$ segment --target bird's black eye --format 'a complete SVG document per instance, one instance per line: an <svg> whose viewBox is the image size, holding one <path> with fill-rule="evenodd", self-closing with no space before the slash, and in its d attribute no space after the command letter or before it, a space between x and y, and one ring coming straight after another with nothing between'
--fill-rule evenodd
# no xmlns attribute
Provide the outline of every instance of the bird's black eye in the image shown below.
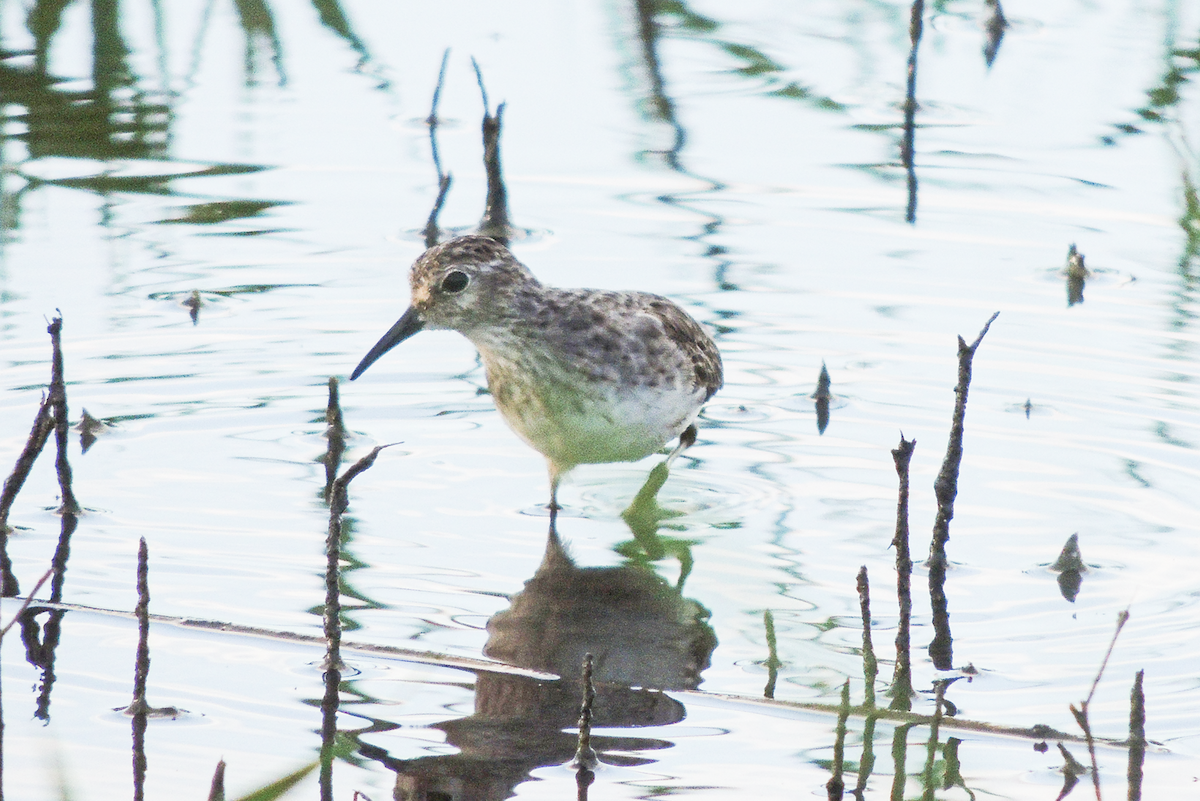
<svg viewBox="0 0 1200 801"><path fill-rule="evenodd" d="M460 292L466 288L469 283L469 276L464 272L455 270L447 274L441 282L441 287L442 291L452 294Z"/></svg>

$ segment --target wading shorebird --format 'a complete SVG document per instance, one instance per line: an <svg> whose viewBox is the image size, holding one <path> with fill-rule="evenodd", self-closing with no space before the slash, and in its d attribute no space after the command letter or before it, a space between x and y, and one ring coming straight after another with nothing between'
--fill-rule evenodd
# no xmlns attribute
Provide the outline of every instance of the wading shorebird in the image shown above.
<svg viewBox="0 0 1200 801"><path fill-rule="evenodd" d="M477 347L485 367L489 390L507 425L548 460L552 512L558 511L557 490L562 477L576 465L639 460L658 451L676 437L680 439L669 460L695 441L697 412L723 385L722 362L715 343L693 318L667 298L644 292L556 288L543 285L498 241L482 236L462 236L430 248L415 261L411 273L411 306L352 371L353 381L386 352L424 328L457 330Z"/></svg>

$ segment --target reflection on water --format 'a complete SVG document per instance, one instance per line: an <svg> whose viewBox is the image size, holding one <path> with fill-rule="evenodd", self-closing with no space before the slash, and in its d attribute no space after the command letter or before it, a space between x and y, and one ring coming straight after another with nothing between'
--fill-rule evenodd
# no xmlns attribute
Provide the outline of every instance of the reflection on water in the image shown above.
<svg viewBox="0 0 1200 801"><path fill-rule="evenodd" d="M156 553L156 674L197 719L148 723L147 797L172 797L180 772L201 786L224 753L234 794L314 763L319 724L332 736L329 794L512 792L569 795L570 779L554 771L574 754L580 653L593 652L603 682L595 710L605 762L593 794L770 797L856 786L863 797L1054 794L1091 762L1069 710L1091 687L1117 609L1135 603L1091 708L1093 730L1113 739L1160 738L1174 754L1146 757L1154 797L1175 797L1194 777L1172 773L1196 748L1194 600L1196 494L1198 165L1192 142L1200 19L1187 3L1131 12L1117 4L1016 9L988 0L971 5L809 3L800 11L636 0L607 10L583 2L554 8L351 3L66 3L45 0L1 6L0 246L0 459L18 461L50 370L43 320L63 307L73 478L65 486L46 451L11 510L4 593L28 592L49 566L52 579L3 642L7 764L37 764L50 736L64 744L66 778L85 777L97 798L129 795L129 722L96 718L127 699L135 626L58 600L121 612L135 603L127 575L141 535ZM617 514L648 468L625 465L582 475L558 532L520 511L540 500L541 468L475 395L481 379L473 357L435 339L389 366L395 378L320 416L328 375L340 373L393 301L415 244L388 231L444 236L438 216L469 221L510 202L517 220L553 234L513 239L515 247L546 251L560 285L636 287L671 295L716 329L731 377L721 406L706 411L700 441L659 498L665 468L654 468L630 509ZM893 576L921 575L888 548L897 496L887 452L900 429L923 444L912 456L913 550L921 551L935 508L931 486L952 403L954 334L1005 310L980 358L942 597L954 611L955 672L941 673L923 652L933 609L921 591L891 608ZM340 538L336 622L365 647L345 649L346 671L324 675L331 713L318 724L320 587L326 497L343 463L375 445L403 440L360 480ZM504 110L505 204L496 204L499 157L479 168L479 129L434 124L481 115L471 56ZM1138 749L1100 745L1100 778L1119 794ZM9 798L52 797L56 782L12 767L3 777ZM1029 727L1003 740L979 731L946 736L962 717ZM557 682L478 662L490 656L563 676ZM917 656L879 647L911 629ZM369 648L420 649L426 661L405 662ZM58 418L32 426L60 444Z"/></svg>
<svg viewBox="0 0 1200 801"><path fill-rule="evenodd" d="M542 563L508 607L490 618L483 654L508 664L559 675L558 681L542 681L498 673L476 674L474 715L433 724L459 753L408 760L393 759L380 749L365 746L361 752L396 772L396 798L487 798L505 798L538 767L565 764L576 754L576 735L570 732L578 717L583 657L593 655L596 687L593 726L620 729L671 725L685 719L684 705L661 691L697 688L717 642L704 607L682 595L647 566L633 563L615 567L580 568L571 558L552 523ZM633 734L593 736L592 743L604 762L615 765L642 765L652 759L629 754L671 747L668 741Z"/></svg>

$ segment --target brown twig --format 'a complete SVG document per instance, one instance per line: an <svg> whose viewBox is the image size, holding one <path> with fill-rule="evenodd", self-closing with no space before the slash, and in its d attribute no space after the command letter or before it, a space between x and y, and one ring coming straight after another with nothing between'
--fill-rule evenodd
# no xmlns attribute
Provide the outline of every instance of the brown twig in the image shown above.
<svg viewBox="0 0 1200 801"><path fill-rule="evenodd" d="M0 597L13 597L19 594L19 584L12 569L11 561L7 553L8 517L12 505L24 484L36 459L43 449L54 426L52 406L48 397L43 396L26 443L0 493Z"/></svg>
<svg viewBox="0 0 1200 801"><path fill-rule="evenodd" d="M1128 792L1128 801L1140 801L1146 744L1145 731L1145 699L1143 687L1144 669L1136 673L1133 687L1131 691L1130 715L1129 753L1127 774Z"/></svg>
<svg viewBox="0 0 1200 801"><path fill-rule="evenodd" d="M79 515L80 509L72 488L72 473L67 454L69 440L68 409L64 377L63 355L61 345L62 316L55 316L47 328L52 340L52 371L49 398L54 410L54 418L56 442L56 469L59 481L62 503L60 509L61 514Z"/></svg>
<svg viewBox="0 0 1200 801"><path fill-rule="evenodd" d="M1095 741L1091 730L1088 716L1089 712L1089 707L1112 653L1119 634L1130 617L1128 609L1119 612L1116 626L1105 655L1087 696L1078 708L1072 703L1069 708L1085 736L1091 761L1091 768L1093 783L1097 801L1101 801L1101 789L1095 749Z"/></svg>
<svg viewBox="0 0 1200 801"><path fill-rule="evenodd" d="M332 781L332 756L337 732L336 722L340 699L340 678L344 664L341 658L340 556L343 531L342 515L348 507L348 486L355 477L371 467L382 450L390 445L374 447L371 452L357 461L332 483L329 491L330 515L326 545L327 565L325 577L326 595L323 618L326 649L324 682L325 690L322 702L322 733L321 766L319 784L322 801L329 801L333 798ZM332 390L335 385L331 379L331 406L336 400L336 392ZM340 410L337 416L340 423Z"/></svg>
<svg viewBox="0 0 1200 801"><path fill-rule="evenodd" d="M896 647L896 660L890 693L892 697L890 709L907 711L911 709L913 692L911 673L911 643L910 639L912 606L911 579L913 568L909 544L909 467L916 444L916 440L908 441L902 434L899 446L891 451L899 481L898 499L895 534L892 543L896 550L897 593L898 599L898 625L895 643Z"/></svg>
<svg viewBox="0 0 1200 801"><path fill-rule="evenodd" d="M865 565L860 568L856 583L859 597L862 622L863 662L865 689L864 706L869 709L875 708L875 681L878 673L877 664L877 659L874 653L871 632L870 592L867 567Z"/></svg>
<svg viewBox="0 0 1200 801"><path fill-rule="evenodd" d="M962 460L965 413L972 373L972 361L976 351L999 312L995 312L989 319L974 342L969 346L958 336L958 383L955 389L956 401L946 455L934 485L935 494L938 505L928 563L929 572L928 576L935 633L929 652L936 668L943 670L952 669L953 661L948 605L944 587L947 567L946 544L950 538L949 525L954 515L954 503L957 493L957 484Z"/></svg>
<svg viewBox="0 0 1200 801"><path fill-rule="evenodd" d="M593 679L593 657L592 653L586 653L584 659L582 673L583 693L578 724L579 730L577 749L574 762L579 771L591 771L598 765L598 757L591 744L591 729L593 717L593 708L596 695Z"/></svg>

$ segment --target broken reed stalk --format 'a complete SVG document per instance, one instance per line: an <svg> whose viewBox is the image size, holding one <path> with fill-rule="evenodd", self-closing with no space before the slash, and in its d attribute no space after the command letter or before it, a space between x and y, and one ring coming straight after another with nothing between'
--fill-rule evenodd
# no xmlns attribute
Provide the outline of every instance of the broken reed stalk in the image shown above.
<svg viewBox="0 0 1200 801"><path fill-rule="evenodd" d="M339 387L337 378L331 376L328 380L328 399L325 417L326 429L324 436L327 440L327 449L321 460L325 468L326 480L324 495L325 502L329 502L333 486L346 449L346 431L339 401Z"/></svg>
<svg viewBox="0 0 1200 801"><path fill-rule="evenodd" d="M52 345L52 372L49 397L54 410L55 433L57 450L56 457L56 470L58 475L62 502L60 509L61 514L76 515L81 511L72 489L72 474L67 455L67 449L69 440L68 409L64 377L63 356L61 344L62 317L54 317L47 330L51 337Z"/></svg>
<svg viewBox="0 0 1200 801"><path fill-rule="evenodd" d="M577 743L577 750L572 764L576 767L577 801L587 801L588 789L595 779L594 771L599 763L598 757L591 745L591 731L595 698L596 694L593 679L593 655L586 652L582 667L582 679L583 691L578 724L579 731Z"/></svg>
<svg viewBox="0 0 1200 801"><path fill-rule="evenodd" d="M332 801L332 757L337 732L336 728L337 712L339 707L341 671L344 667L340 654L341 623L340 618L340 549L343 533L342 516L348 507L348 486L355 477L372 466L380 452L390 445L376 446L371 452L357 461L333 482L329 492L330 514L326 545L327 567L325 577L326 593L323 622L327 651L324 664L324 693L322 701L322 728L321 765L319 785L322 801ZM336 399L335 382L331 379L331 406Z"/></svg>
<svg viewBox="0 0 1200 801"><path fill-rule="evenodd" d="M909 498L910 492L909 467L917 440L907 441L902 434L899 446L891 451L899 481L899 486L895 533L892 543L896 550L897 593L898 599L898 625L896 639L896 660L890 693L892 697L890 710L910 711L913 693L911 673L911 644L910 640L912 605L911 580L913 568L909 544Z"/></svg>
<svg viewBox="0 0 1200 801"><path fill-rule="evenodd" d="M582 669L582 677L583 691L578 724L579 731L577 749L573 762L578 766L579 771L590 771L598 765L598 757L591 745L591 729L593 717L593 710L596 693L593 678L593 667L594 659L592 653L587 653L584 658Z"/></svg>
<svg viewBox="0 0 1200 801"><path fill-rule="evenodd" d="M150 660L148 640L149 627L148 549L145 539L141 538L139 544L137 578L138 601L135 610L139 633L135 664L135 679L132 702L125 710L125 714L135 714L147 711L146 692Z"/></svg>
<svg viewBox="0 0 1200 801"><path fill-rule="evenodd" d="M870 593L867 567L865 565L860 568L856 583L859 597L862 621L863 665L865 688L864 706L868 710L873 710L875 706L875 681L878 673L877 659L874 653L871 631Z"/></svg>
<svg viewBox="0 0 1200 801"><path fill-rule="evenodd" d="M932 619L935 631L934 639L929 646L929 652L936 668L940 670L952 670L953 662L952 647L947 600L944 589L947 568L946 545L950 536L949 525L954 515L954 503L957 493L957 484L962 460L965 413L972 373L972 362L976 351L999 312L995 312L989 319L974 342L969 346L958 336L958 382L955 389L956 401L946 455L934 485L935 494L938 505L928 563L929 573L928 577L933 615Z"/></svg>
<svg viewBox="0 0 1200 801"><path fill-rule="evenodd" d="M874 712L876 708L875 685L878 673L878 663L874 652L871 631L870 597L867 567L862 565L857 578L857 588L859 596L863 630L863 665L865 690L864 705L866 712L862 736L863 748L857 772L856 788L853 792L856 798L862 798L869 778L874 768L874 755L873 746L876 718Z"/></svg>
<svg viewBox="0 0 1200 801"><path fill-rule="evenodd" d="M826 785L828 801L840 801L844 793L844 756L845 740L850 707L849 678L842 686L831 770L832 774Z"/></svg>
<svg viewBox="0 0 1200 801"><path fill-rule="evenodd" d="M1143 688L1144 670L1140 670L1136 673L1130 701L1130 722L1128 766L1127 773L1128 801L1140 801L1146 743L1145 734L1145 698Z"/></svg>
<svg viewBox="0 0 1200 801"><path fill-rule="evenodd" d="M1085 736L1091 761L1091 772L1097 801L1101 801L1101 792L1094 737L1091 730L1088 716L1089 707L1112 653L1119 635L1130 616L1128 609L1119 612L1116 626L1107 650L1086 699L1077 707L1072 703L1069 708L1077 723L1083 731Z"/></svg>
<svg viewBox="0 0 1200 801"><path fill-rule="evenodd" d="M224 778L226 764L222 758L218 763L214 772L207 801L225 801Z"/></svg>
<svg viewBox="0 0 1200 801"><path fill-rule="evenodd" d="M24 484L37 457L44 447L51 431L54 427L52 409L49 399L43 396L29 436L24 447L15 464L12 472L6 480L0 493L0 597L14 597L20 594L19 583L13 571L11 560L7 552L7 539L9 531L7 520L12 505Z"/></svg>
<svg viewBox="0 0 1200 801"><path fill-rule="evenodd" d="M923 30L923 0L914 0L911 10L909 31L911 47L907 65L907 81L904 114L903 139L901 149L902 163L906 170L908 197L905 221L911 223L915 222L917 201L917 183L914 158L915 142L915 113L917 109L916 94L917 60L919 47Z"/></svg>
<svg viewBox="0 0 1200 801"><path fill-rule="evenodd" d="M7 519L12 505L23 486L37 457L41 452L54 426L53 409L50 400L47 396L43 396L24 447L16 462L10 475L5 479L0 495L0 533L7 533Z"/></svg>
<svg viewBox="0 0 1200 801"><path fill-rule="evenodd" d="M145 752L145 736L148 720L149 707L146 701L146 691L150 661L148 640L149 626L148 551L145 539L141 537L139 547L137 577L138 601L135 611L139 628L139 634L135 666L135 679L132 702L124 711L132 717L134 801L141 801L144 797L144 786L147 769L147 760Z"/></svg>

